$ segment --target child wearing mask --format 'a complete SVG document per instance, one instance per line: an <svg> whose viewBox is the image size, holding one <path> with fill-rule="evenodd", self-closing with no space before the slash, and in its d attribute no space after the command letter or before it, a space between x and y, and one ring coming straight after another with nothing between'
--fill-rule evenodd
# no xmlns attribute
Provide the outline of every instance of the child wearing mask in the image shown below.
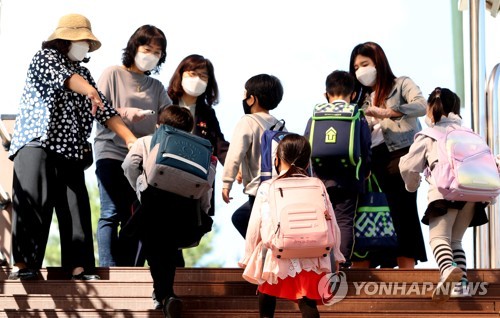
<svg viewBox="0 0 500 318"><path fill-rule="evenodd" d="M245 194L249 197L248 201L234 212L232 218L232 222L241 235L245 237L250 215L260 181L261 153L261 137L264 132L279 121L268 112L275 109L281 101L283 96L283 88L279 79L273 75L263 74L259 74L248 79L245 85L245 90L243 102L243 109L245 114L236 125L232 137L226 158L222 178L223 182L222 191L222 197L225 203L229 203L231 199L230 190L240 171Z"/></svg>
<svg viewBox="0 0 500 318"><path fill-rule="evenodd" d="M468 227L481 225L488 222L485 210L486 203L475 202L445 201L441 193L433 183L432 178L429 176L428 206L421 222L429 226L430 246L440 270L440 280L432 295L432 299L436 301L445 301L450 297L470 297L468 287L466 264L466 256L462 246L462 238ZM420 174L428 167L433 167L438 160L438 154L437 141L425 135L418 135L407 154L400 158L399 168L407 190L413 192L418 189L421 179ZM427 113L425 120L428 125L443 132L451 125L461 125L460 108L460 99L455 93L448 89L438 87L429 95ZM450 291L445 284L454 282L458 282L455 287Z"/></svg>
<svg viewBox="0 0 500 318"><path fill-rule="evenodd" d="M297 302L303 317L319 317L317 306L322 300L322 296L319 291L320 281L325 274L333 271L338 272L339 263L345 262L345 258L340 251L340 231L337 224L331 203L323 186L323 194L326 212L330 217L331 227L333 231L334 245L331 253L324 257L287 259L274 257L271 250L267 248L263 242L263 237L270 237L275 230L270 224L270 214L277 212L271 210L268 201L270 186L274 179L263 181L259 187L251 215L246 237L245 255L238 265L244 269L243 278L254 284L258 284L259 307L260 317L273 317L276 304L276 298L282 298ZM279 174L278 179L301 176L308 176L307 168L310 162L311 148L307 139L300 135L291 133L286 135L278 145L275 160ZM332 268L331 254L336 259Z"/></svg>

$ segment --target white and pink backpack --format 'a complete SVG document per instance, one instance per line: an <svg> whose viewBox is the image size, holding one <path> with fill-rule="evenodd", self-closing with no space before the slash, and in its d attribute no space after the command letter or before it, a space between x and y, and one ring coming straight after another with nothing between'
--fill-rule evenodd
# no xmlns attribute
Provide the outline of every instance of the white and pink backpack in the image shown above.
<svg viewBox="0 0 500 318"><path fill-rule="evenodd" d="M327 257L334 245L334 236L326 196L326 192L322 181L318 178L302 176L275 179L270 186L268 196L271 226L274 234L263 242L272 252L273 256L284 259L297 258Z"/></svg>
<svg viewBox="0 0 500 318"><path fill-rule="evenodd" d="M490 202L496 198L500 193L500 180L499 171L490 148L483 138L472 130L468 128L457 125L452 125L447 127L445 132L442 132L437 129L431 127L419 132L415 136L422 134L437 140L438 152L438 161L432 169L428 167L425 173L426 177L430 175L433 179L439 191L442 193L445 200L454 201L481 202Z"/></svg>

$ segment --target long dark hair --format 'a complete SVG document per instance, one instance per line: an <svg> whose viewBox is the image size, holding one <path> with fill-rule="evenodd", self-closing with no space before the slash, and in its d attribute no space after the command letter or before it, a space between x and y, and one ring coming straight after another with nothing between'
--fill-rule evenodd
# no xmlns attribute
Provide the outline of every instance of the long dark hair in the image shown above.
<svg viewBox="0 0 500 318"><path fill-rule="evenodd" d="M218 85L215 76L214 68L212 63L209 59L197 54L193 54L184 58L180 63L174 72L170 80L167 92L173 103L178 103L184 93L184 89L182 87L182 76L185 71L194 71L198 69L206 67L208 75L208 80L205 92L198 97L196 101L196 106L205 105L209 107L215 106L219 101L219 94Z"/></svg>
<svg viewBox="0 0 500 318"><path fill-rule="evenodd" d="M436 87L433 91L429 96L427 102L428 106L431 110L433 122L435 123L439 122L442 116L448 116L449 113L452 112L459 116L460 116L460 99L455 93L448 89L444 88Z"/></svg>
<svg viewBox="0 0 500 318"><path fill-rule="evenodd" d="M373 102L373 105L380 106L385 106L385 100L392 90L396 76L393 73L386 55L381 46L374 42L366 42L356 45L351 53L349 68L349 72L355 77L355 84L356 82L355 90L357 93L357 102L362 102L359 98L364 98L365 95L372 92L372 88L364 86L358 81L355 74L354 63L357 56L360 55L370 58L373 62L377 71L376 81L374 88L375 94Z"/></svg>
<svg viewBox="0 0 500 318"><path fill-rule="evenodd" d="M292 133L286 135L279 143L277 149L277 153L276 153L278 160L288 163L290 167L287 172L278 178L284 178L289 177L295 174L299 174L308 175L306 170L309 166L311 153L311 147L309 143L308 139L303 136L296 134Z"/></svg>
<svg viewBox="0 0 500 318"><path fill-rule="evenodd" d="M157 64L154 69L150 72L145 72L148 76L152 72L156 74L159 73L160 67L165 61L166 57L166 53L167 41L165 35L162 30L152 25L144 25L139 27L129 39L126 47L123 51L122 60L122 64L127 68L131 67L134 62L138 47L143 45L147 45L153 43L161 47L162 54Z"/></svg>

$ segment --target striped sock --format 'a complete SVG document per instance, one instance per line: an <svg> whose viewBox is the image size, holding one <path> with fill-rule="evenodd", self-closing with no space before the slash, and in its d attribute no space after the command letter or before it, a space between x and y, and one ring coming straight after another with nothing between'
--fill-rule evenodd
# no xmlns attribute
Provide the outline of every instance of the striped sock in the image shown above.
<svg viewBox="0 0 500 318"><path fill-rule="evenodd" d="M465 252L462 247L461 244L452 244L453 250L453 259L454 261L457 265L463 272L462 280L468 281L467 280L467 274L466 257Z"/></svg>
<svg viewBox="0 0 500 318"><path fill-rule="evenodd" d="M430 243L433 253L440 271L441 276L443 275L445 270L453 265L453 254L452 250L450 246L446 241L439 239L432 239Z"/></svg>

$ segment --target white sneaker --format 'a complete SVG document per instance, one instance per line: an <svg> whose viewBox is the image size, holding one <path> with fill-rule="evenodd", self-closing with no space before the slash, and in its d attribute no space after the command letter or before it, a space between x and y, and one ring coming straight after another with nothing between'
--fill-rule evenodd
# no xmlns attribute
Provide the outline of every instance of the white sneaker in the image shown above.
<svg viewBox="0 0 500 318"><path fill-rule="evenodd" d="M445 270L439 282L433 292L432 297L432 301L443 302L449 299L452 290L455 286L450 283L455 282L460 282L462 277L463 273L461 269L455 266L452 266Z"/></svg>
<svg viewBox="0 0 500 318"><path fill-rule="evenodd" d="M457 283L450 293L450 298L461 298L470 297L472 296L468 285L468 281L464 280L460 281L462 282Z"/></svg>

